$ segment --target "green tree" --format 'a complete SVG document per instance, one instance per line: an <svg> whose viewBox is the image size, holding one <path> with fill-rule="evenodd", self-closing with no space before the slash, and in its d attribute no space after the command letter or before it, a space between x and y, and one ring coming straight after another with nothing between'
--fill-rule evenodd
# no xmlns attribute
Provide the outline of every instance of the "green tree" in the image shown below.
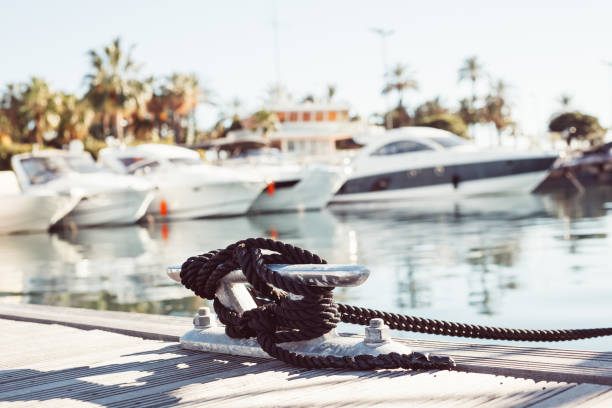
<svg viewBox="0 0 612 408"><path fill-rule="evenodd" d="M196 75L192 74L172 73L161 86L160 95L163 104L167 113L167 120L173 131L176 143L185 143L186 139L185 134L185 121L190 119L195 122L195 113L197 105L203 100L208 101L207 93L203 90Z"/></svg>
<svg viewBox="0 0 612 408"><path fill-rule="evenodd" d="M470 81L472 89L471 102L472 109L475 110L476 100L477 102L476 85L478 80L484 75L483 66L478 60L477 56L472 56L465 59L463 66L460 67L458 71L458 82Z"/></svg>
<svg viewBox="0 0 612 408"><path fill-rule="evenodd" d="M439 95L433 99L425 101L415 109L414 116L414 120L416 124L424 118L429 117L435 115L439 115L448 113L449 111L446 107L442 106Z"/></svg>
<svg viewBox="0 0 612 408"><path fill-rule="evenodd" d="M394 92L397 94L398 99L398 103L397 107L390 111L384 114L385 126L395 128L410 125L411 119L403 103L403 98L406 91L419 89L417 81L413 79L412 74L407 65L397 64L397 65L385 73L386 83L382 91L384 95Z"/></svg>
<svg viewBox="0 0 612 408"><path fill-rule="evenodd" d="M21 108L22 104L21 95L23 92L23 84L8 84L0 99L0 113L2 116L2 123L0 131L2 134L5 141L9 139L15 142L22 142L22 130L26 128L25 115Z"/></svg>
<svg viewBox="0 0 612 408"><path fill-rule="evenodd" d="M458 114L444 113L439 113L437 114L433 114L429 116L422 117L416 122L416 126L423 126L436 128L445 130L467 139L469 139L467 132L467 126Z"/></svg>
<svg viewBox="0 0 612 408"><path fill-rule="evenodd" d="M472 125L481 122L481 112L473 107L473 105L469 99L465 98L459 101L460 106L457 113L467 125Z"/></svg>
<svg viewBox="0 0 612 408"><path fill-rule="evenodd" d="M112 43L104 48L102 54L92 49L89 54L93 71L85 76L88 87L85 97L96 112L101 123L104 136L108 135L112 126L113 133L118 139L122 140L124 136L125 119L144 107L151 96L152 78L142 82L136 78L139 67L132 58L131 51L126 52L122 49L120 39L116 38Z"/></svg>
<svg viewBox="0 0 612 408"><path fill-rule="evenodd" d="M564 112L552 118L549 124L549 131L560 133L569 146L573 140L583 140L587 141L593 146L603 143L603 139L607 130L602 127L596 117L576 111L574 112Z"/></svg>
<svg viewBox="0 0 612 408"><path fill-rule="evenodd" d="M404 95L407 90L418 90L418 85L417 80L413 79L412 74L407 65L398 64L386 73L386 84L382 91L383 94L387 94L393 92L397 93L398 99L398 107L403 107L403 99Z"/></svg>
<svg viewBox="0 0 612 408"><path fill-rule="evenodd" d="M58 135L56 144L61 145L76 139L83 140L89 135L89 128L94 118L94 113L87 100L78 98L72 94L66 94L62 93L60 96L60 104L58 108L58 112L60 118L57 131Z"/></svg>
<svg viewBox="0 0 612 408"><path fill-rule="evenodd" d="M20 112L25 120L26 128L21 131L28 135L28 142L35 142L41 145L44 143L44 137L51 132L55 132L60 121L59 110L61 103L61 95L52 91L46 81L37 77L33 77L24 87L23 93L20 96L21 103L20 108Z"/></svg>
<svg viewBox="0 0 612 408"><path fill-rule="evenodd" d="M485 99L485 104L481 115L483 120L494 124L498 134L498 144L501 145L503 132L514 124L511 115L511 109L508 102L507 93L508 85L501 79L495 82L490 92Z"/></svg>
<svg viewBox="0 0 612 408"><path fill-rule="evenodd" d="M267 138L271 132L278 130L279 126L279 120L276 114L273 112L265 110L258 110L253 116L253 120L254 124L252 128L255 131L260 130L263 134L264 138Z"/></svg>
<svg viewBox="0 0 612 408"><path fill-rule="evenodd" d="M391 129L397 128L405 126L409 126L413 124L413 120L406 108L403 106L398 106L387 112L381 115L384 126Z"/></svg>
<svg viewBox="0 0 612 408"><path fill-rule="evenodd" d="M12 136L14 132L12 125L10 120L4 111L0 110L0 146L3 145L10 144L12 141Z"/></svg>
<svg viewBox="0 0 612 408"><path fill-rule="evenodd" d="M327 87L327 99L328 103L332 101L337 92L337 86L334 84L328 84Z"/></svg>

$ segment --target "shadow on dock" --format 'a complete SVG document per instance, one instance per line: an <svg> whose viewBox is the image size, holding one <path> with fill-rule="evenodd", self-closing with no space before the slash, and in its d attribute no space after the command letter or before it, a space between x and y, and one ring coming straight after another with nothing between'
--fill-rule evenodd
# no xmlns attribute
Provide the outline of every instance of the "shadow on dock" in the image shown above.
<svg viewBox="0 0 612 408"><path fill-rule="evenodd" d="M121 359L129 362L103 365L79 366L61 370L43 371L31 369L0 370L0 402L25 402L70 400L109 406L169 406L179 404L186 395L191 403L222 403L230 398L234 401L256 397L262 399L279 391L279 378L284 378L282 392L297 396L321 391L321 384L329 392L336 387L353 383L356 388L363 380L415 376L424 373L400 370L384 370L373 372L359 372L340 370L310 370L293 368L274 360L196 352L182 349L176 343L157 349L120 355ZM346 394L341 401L359 403L406 403L422 401L422 392L417 392L414 399L404 393L393 395L380 395L373 393L370 400L360 397L358 401ZM437 392L434 377L428 401L443 403L474 397L474 391L466 389L465 395ZM292 407L307 406L326 406L330 401L329 396L322 395L320 404L313 405L313 398L307 398L309 402L300 404L300 400L286 401ZM212 393L209 386L200 396L188 395L199 391L202 385L218 383ZM520 399L533 392L515 391L510 397ZM495 398L494 392L490 396L485 390L478 398ZM549 397L563 390L552 387ZM431 372L427 375L435 377L443 372ZM258 381L254 384L251 380L256 373ZM330 398L338 403L339 395ZM567 404L573 400L563 399ZM469 358L463 362L469 363Z"/></svg>

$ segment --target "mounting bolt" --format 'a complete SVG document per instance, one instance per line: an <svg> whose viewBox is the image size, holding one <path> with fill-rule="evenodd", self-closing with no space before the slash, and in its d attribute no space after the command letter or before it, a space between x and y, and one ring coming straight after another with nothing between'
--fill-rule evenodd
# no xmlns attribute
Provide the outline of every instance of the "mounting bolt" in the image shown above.
<svg viewBox="0 0 612 408"><path fill-rule="evenodd" d="M379 318L375 318L370 320L370 325L365 328L365 337L364 342L367 344L378 344L385 343L390 341L390 331L389 327L385 324L383 319Z"/></svg>
<svg viewBox="0 0 612 408"><path fill-rule="evenodd" d="M215 326L216 324L213 316L212 316L208 307L199 307L198 311L193 320L194 326L197 328L205 328Z"/></svg>

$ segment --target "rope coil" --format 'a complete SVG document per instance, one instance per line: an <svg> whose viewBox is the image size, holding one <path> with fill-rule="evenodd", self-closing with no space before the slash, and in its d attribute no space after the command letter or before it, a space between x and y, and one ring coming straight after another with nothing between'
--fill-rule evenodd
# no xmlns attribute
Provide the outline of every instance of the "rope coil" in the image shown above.
<svg viewBox="0 0 612 408"><path fill-rule="evenodd" d="M491 327L436 320L397 314L343 304L335 303L333 299L333 287L319 287L307 286L268 268L266 264L326 264L325 260L307 250L278 241L261 238L251 238L234 243L223 249L188 258L182 265L180 274L182 284L199 296L214 301L213 306L218 318L226 327L226 334L233 338L246 338L255 337L263 350L273 357L295 366L307 368L345 368L359 370L389 368L420 369L455 369L455 363L451 358L435 356L414 352L407 354L392 353L375 356L361 355L353 357L321 356L306 355L288 351L277 344L282 343L314 339L334 329L339 321L368 326L370 319L381 318L392 329L450 336L502 340L537 341L566 341L612 335L612 328L568 330L528 330ZM224 306L215 296L220 280L229 273L237 269L242 270L251 286L250 290L259 307L238 313ZM301 296L301 299L290 298L287 293ZM262 254L262 250L274 251L272 254Z"/></svg>

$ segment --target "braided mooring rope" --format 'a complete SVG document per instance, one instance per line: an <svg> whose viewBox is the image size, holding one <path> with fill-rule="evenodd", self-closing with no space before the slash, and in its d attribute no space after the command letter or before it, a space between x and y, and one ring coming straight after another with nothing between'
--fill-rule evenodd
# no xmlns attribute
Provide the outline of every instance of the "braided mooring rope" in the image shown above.
<svg viewBox="0 0 612 408"><path fill-rule="evenodd" d="M455 369L455 363L451 358L435 356L415 352L408 354L390 353L376 356L364 355L353 357L319 356L305 355L289 351L277 344L281 343L313 339L331 331L339 321L367 326L371 318L382 318L391 329L451 336L503 340L542 341L565 341L612 335L612 328L568 330L529 330L500 328L458 323L396 314L348 305L335 303L333 299L333 287L314 287L304 285L267 268L266 264L325 264L325 260L306 250L278 241L261 238L251 238L230 245L224 249L213 251L186 259L181 270L181 283L199 296L214 301L213 305L218 318L226 327L227 335L234 338L256 337L263 350L273 357L295 366L309 368L345 368L358 370L388 368L421 369ZM230 272L238 269L242 270L250 284L260 306L240 314L225 307L215 296L219 281ZM302 296L302 299L290 299L287 292ZM261 250L269 250L275 253L263 255Z"/></svg>

